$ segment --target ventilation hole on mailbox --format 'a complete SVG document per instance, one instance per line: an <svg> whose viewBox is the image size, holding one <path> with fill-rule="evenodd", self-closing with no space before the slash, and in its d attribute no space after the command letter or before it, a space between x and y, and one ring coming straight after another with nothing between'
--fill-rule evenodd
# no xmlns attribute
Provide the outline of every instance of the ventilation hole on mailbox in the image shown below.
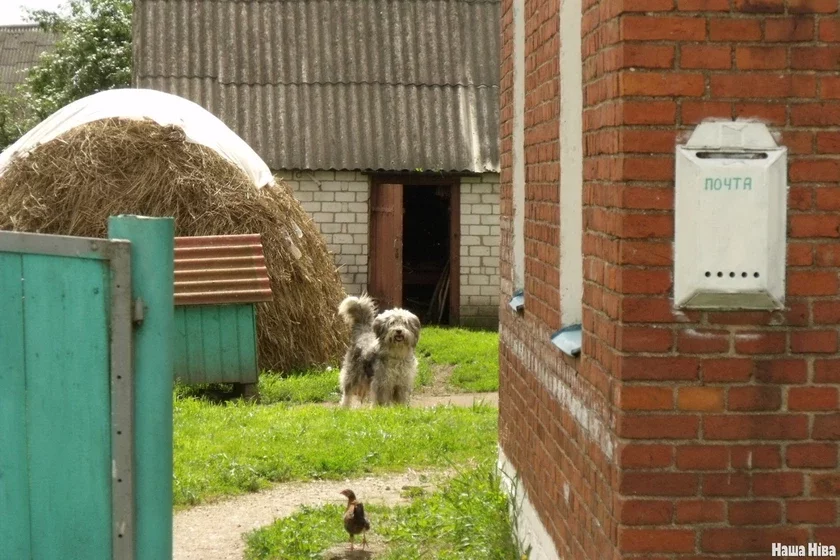
<svg viewBox="0 0 840 560"><path fill-rule="evenodd" d="M734 273L736 272L730 272L730 275L729 273L730 278L734 278L736 274Z"/></svg>
<svg viewBox="0 0 840 560"><path fill-rule="evenodd" d="M711 273L710 271L706 271L705 273L705 277L711 277Z"/></svg>
<svg viewBox="0 0 840 560"><path fill-rule="evenodd" d="M118 480L118 483L122 483L122 479L120 477Z"/></svg>
<svg viewBox="0 0 840 560"><path fill-rule="evenodd" d="M118 430L117 433L117 435L122 435L122 431Z"/></svg>
<svg viewBox="0 0 840 560"><path fill-rule="evenodd" d="M754 275L755 278L759 278L760 276L759 272L755 272Z"/></svg>
<svg viewBox="0 0 840 560"><path fill-rule="evenodd" d="M719 271L717 274L718 278L723 277L723 272Z"/></svg>
<svg viewBox="0 0 840 560"><path fill-rule="evenodd" d="M747 278L748 274L747 272L742 272L741 276L744 278Z"/></svg>

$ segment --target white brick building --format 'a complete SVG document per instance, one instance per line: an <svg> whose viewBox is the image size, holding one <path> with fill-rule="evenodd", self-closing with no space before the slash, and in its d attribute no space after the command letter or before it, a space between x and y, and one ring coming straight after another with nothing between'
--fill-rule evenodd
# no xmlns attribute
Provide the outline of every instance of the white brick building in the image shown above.
<svg viewBox="0 0 840 560"><path fill-rule="evenodd" d="M371 176L361 172L333 171L280 171L276 174L292 187L298 200L318 225L330 249L334 254L347 292L352 295L369 290L370 226L370 198ZM494 172L476 176L459 176L460 245L458 250L460 263L458 305L461 326L496 327L498 314L499 256L499 176Z"/></svg>
<svg viewBox="0 0 840 560"><path fill-rule="evenodd" d="M262 1L258 2L170 0L134 0L134 85L181 95L209 109L241 136L292 189L329 243L349 294L368 291L385 307L400 305L416 311L426 323L496 326L498 321L499 251L499 0L416 0L395 3L389 0Z"/></svg>

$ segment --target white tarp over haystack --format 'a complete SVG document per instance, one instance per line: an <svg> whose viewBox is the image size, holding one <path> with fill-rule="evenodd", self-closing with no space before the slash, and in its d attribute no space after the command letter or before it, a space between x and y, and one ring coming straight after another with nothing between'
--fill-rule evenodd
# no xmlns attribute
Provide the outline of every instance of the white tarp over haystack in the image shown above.
<svg viewBox="0 0 840 560"><path fill-rule="evenodd" d="M54 139L75 127L103 119L120 118L139 120L151 120L162 126L172 125L181 128L190 142L200 144L212 149L244 171L258 189L275 183L269 168L251 147L219 119L199 105L181 97L153 90L141 89L116 89L97 93L74 102L57 111L35 127L0 154L0 176L4 172L11 160L24 155L38 146Z"/></svg>

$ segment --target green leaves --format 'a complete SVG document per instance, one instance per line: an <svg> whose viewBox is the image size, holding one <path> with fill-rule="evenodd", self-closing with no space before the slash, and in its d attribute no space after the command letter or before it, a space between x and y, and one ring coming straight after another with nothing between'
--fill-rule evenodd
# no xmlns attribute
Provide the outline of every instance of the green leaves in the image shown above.
<svg viewBox="0 0 840 560"><path fill-rule="evenodd" d="M26 109L26 104L21 95L11 95L4 93L0 93L0 149L12 144L30 128L34 125L34 120Z"/></svg>
<svg viewBox="0 0 840 560"><path fill-rule="evenodd" d="M25 82L11 95L0 95L0 149L7 147L39 122L67 104L97 92L130 86L132 69L132 4L131 0L69 0L68 9L62 13L42 10L29 10L28 17L46 31L61 34L52 51L43 54L39 62L30 69Z"/></svg>
<svg viewBox="0 0 840 560"><path fill-rule="evenodd" d="M30 16L45 29L62 34L52 52L45 53L38 64L31 68L24 89L24 95L36 117L42 119L71 102L100 91L130 86L132 57L131 34L132 0L69 0L70 11L67 15L42 11L30 12Z"/></svg>

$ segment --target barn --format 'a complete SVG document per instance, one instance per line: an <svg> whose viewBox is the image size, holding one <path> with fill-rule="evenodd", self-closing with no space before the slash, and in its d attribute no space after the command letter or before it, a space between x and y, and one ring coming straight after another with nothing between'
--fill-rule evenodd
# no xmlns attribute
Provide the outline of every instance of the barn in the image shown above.
<svg viewBox="0 0 840 560"><path fill-rule="evenodd" d="M498 90L499 86L499 0L326 1L260 1L135 0L133 86L175 93L207 108L240 135L292 189L327 240L348 293L370 292L385 306L403 305L430 323L493 327L498 324L499 212Z"/></svg>

